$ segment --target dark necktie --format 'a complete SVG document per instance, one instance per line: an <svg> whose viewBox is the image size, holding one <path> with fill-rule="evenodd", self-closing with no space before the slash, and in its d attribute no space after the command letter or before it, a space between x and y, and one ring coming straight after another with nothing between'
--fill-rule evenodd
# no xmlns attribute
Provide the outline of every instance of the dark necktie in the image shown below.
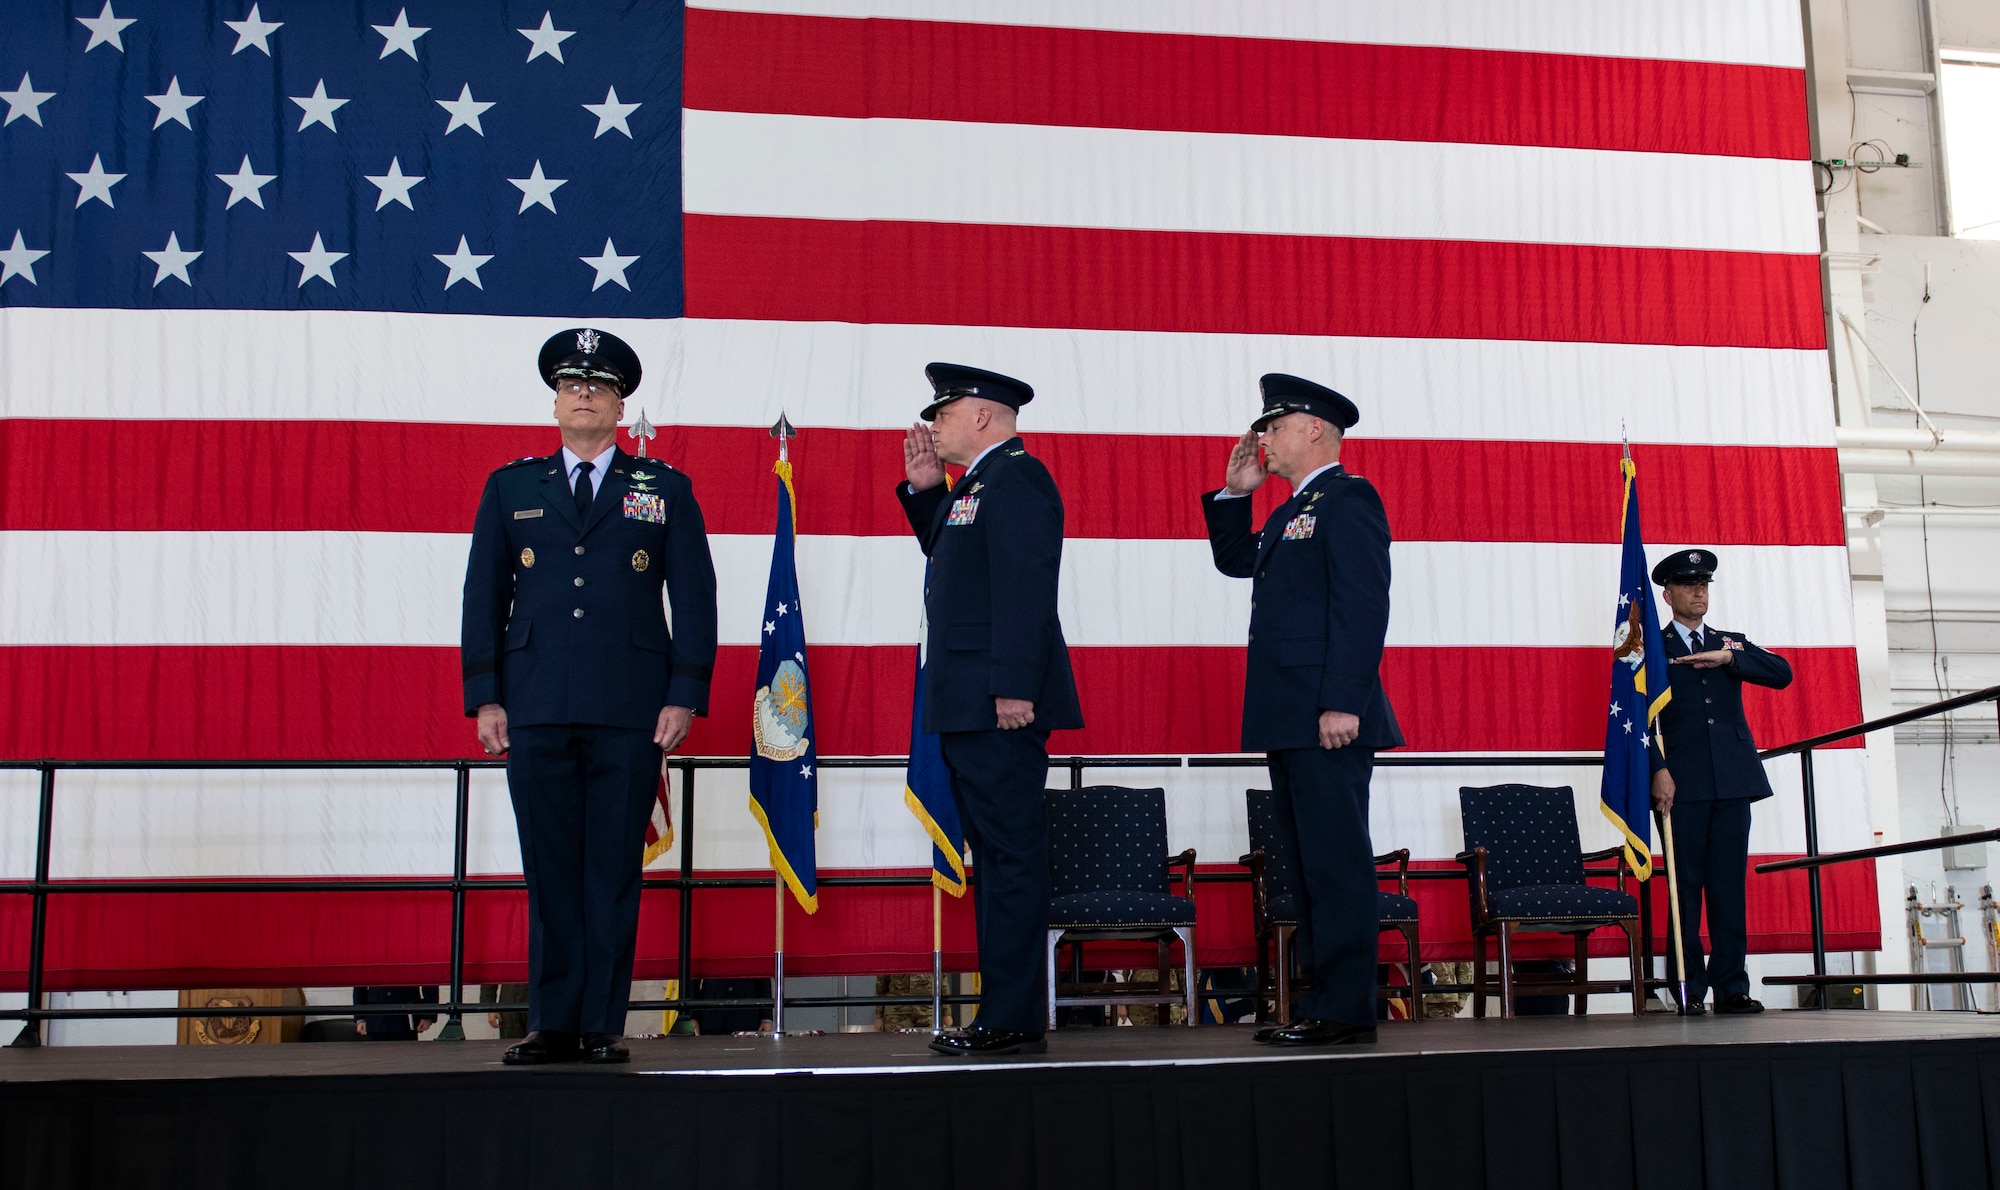
<svg viewBox="0 0 2000 1190"><path fill-rule="evenodd" d="M587 518L594 495L590 477L595 465L591 462L585 461L578 464L578 476L575 489L575 506L579 519Z"/></svg>

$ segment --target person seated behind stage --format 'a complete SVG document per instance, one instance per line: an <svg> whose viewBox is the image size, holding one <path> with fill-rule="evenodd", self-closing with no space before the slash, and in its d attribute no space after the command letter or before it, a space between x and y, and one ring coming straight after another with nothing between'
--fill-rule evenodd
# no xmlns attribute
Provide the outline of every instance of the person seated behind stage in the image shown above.
<svg viewBox="0 0 2000 1190"><path fill-rule="evenodd" d="M1687 962L1685 1015L1701 1015L1707 989L1715 989L1717 1014L1761 1013L1763 1005L1750 996L1746 966L1747 934L1746 880L1752 803L1773 795L1741 703L1744 682L1781 690L1792 682L1792 669L1782 657L1758 647L1741 634L1705 627L1710 582L1719 562L1712 551L1697 549L1677 552L1659 562L1651 572L1674 616L1662 633L1673 693L1655 729L1666 754L1652 748L1652 801L1672 831L1682 940ZM1700 930L1705 899L1713 951L1704 965ZM1671 970L1675 951L1669 945L1667 959Z"/></svg>
<svg viewBox="0 0 2000 1190"><path fill-rule="evenodd" d="M368 1014L356 1013L355 1019L356 1030L369 1041L415 1041L437 1021L435 1014L415 1017L399 1014ZM353 1003L357 1006L377 1004L436 1004L440 1002L437 988L433 986L370 986L353 988Z"/></svg>

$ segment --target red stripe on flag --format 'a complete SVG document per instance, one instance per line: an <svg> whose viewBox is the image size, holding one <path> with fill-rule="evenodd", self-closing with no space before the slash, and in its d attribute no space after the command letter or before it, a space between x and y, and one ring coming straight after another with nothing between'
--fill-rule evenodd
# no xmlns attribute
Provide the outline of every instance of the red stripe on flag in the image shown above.
<svg viewBox="0 0 2000 1190"><path fill-rule="evenodd" d="M687 11L684 104L696 109L858 118L884 118L1404 141L1476 143L1796 159L1809 156L1804 71L1780 67L1414 46L1356 44L887 19L855 19L694 9Z"/></svg>
<svg viewBox="0 0 2000 1190"><path fill-rule="evenodd" d="M1811 255L1472 241L1439 241L884 221L846 221L685 214L686 314L706 318L1419 338L1450 338L1824 349L1819 260Z"/></svg>
<svg viewBox="0 0 2000 1190"><path fill-rule="evenodd" d="M46 986L54 990L238 985L321 986L441 984L450 980L451 899L448 893L393 892L248 893L218 879L211 893L64 894L49 899ZM928 888L827 888L819 914L787 913L787 971L818 975L930 970L930 896ZM697 976L769 976L772 902L767 888L702 890L694 902L693 963ZM476 880L466 902L466 983L518 982L526 977L526 893L478 890ZM1748 876L1749 945L1752 953L1806 952L1811 944L1802 871L1760 877ZM1870 950L1879 947L1879 923L1872 861L1828 867L1822 877L1829 949ZM1199 961L1206 967L1254 962L1248 884L1214 883L1198 886ZM1423 957L1434 962L1468 958L1467 898L1458 880L1412 881L1423 919ZM643 895L634 978L670 978L675 975L678 893L661 888ZM31 908L28 897L0 897L0 992L23 990ZM944 945L947 970L976 966L971 899L944 898ZM1568 957L1569 942L1531 937L1515 943L1519 955ZM1623 955L1623 934L1601 931L1590 941L1593 954ZM1650 881L1657 930L1666 928L1665 880ZM1391 933L1381 942L1384 961L1400 961L1402 938ZM1146 949L1114 960L1134 966L1149 960ZM1203 872L1241 872L1232 864L1206 864ZM766 875L762 872L700 872L704 875ZM1782 856L1755 855L1750 866ZM917 876L913 869L875 871ZM1443 860L1418 867L1457 867Z"/></svg>
<svg viewBox="0 0 2000 1190"><path fill-rule="evenodd" d="M0 648L0 687L10 691L9 715L0 718L0 758L367 759L477 756L473 727L461 714L458 653L452 648L277 646L21 646ZM1391 648L1384 659L1384 678L1412 750L1450 752L1595 751L1602 748L1609 661L1599 648ZM1239 744L1244 651L1226 647L1093 647L1071 649L1088 728L1055 734L1049 746L1057 754L1179 754L1236 752ZM809 653L822 755L901 755L907 749L913 647L817 646ZM1844 648L1783 648L1797 678L1783 693L1749 687L1745 702L1758 740L1769 746L1860 722L1856 655ZM731 645L720 650L709 718L698 719L683 752L692 755L747 755L757 649Z"/></svg>
<svg viewBox="0 0 2000 1190"><path fill-rule="evenodd" d="M554 428L329 421L65 421L0 419L0 530L468 532L487 469L502 461L553 449ZM1616 542L1622 497L1616 444L1355 438L1343 450L1345 464L1379 487L1399 541ZM1828 447L1635 446L1649 537L1717 545L1841 545L1844 541L1835 451ZM1233 439L1222 436L1028 434L1028 447L1047 463L1065 497L1068 537L1203 539L1206 534L1196 495L1215 486ZM807 429L792 445L802 535L904 536L910 528L891 489L903 471L900 430ZM769 534L773 526L768 505L729 497L768 477L772 443L762 428L664 427L652 453L692 476L710 533ZM66 499L62 477L77 442L90 442L119 460L119 500ZM1283 498L1275 482L1256 496L1260 520ZM361 481L379 475L407 476L408 485ZM463 466L432 466L439 458L463 461Z"/></svg>

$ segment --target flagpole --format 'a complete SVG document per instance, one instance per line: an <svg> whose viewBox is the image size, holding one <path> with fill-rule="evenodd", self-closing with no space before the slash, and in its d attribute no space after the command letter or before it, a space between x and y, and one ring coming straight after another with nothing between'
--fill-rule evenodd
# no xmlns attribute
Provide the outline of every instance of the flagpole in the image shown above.
<svg viewBox="0 0 2000 1190"><path fill-rule="evenodd" d="M943 1006L941 940L941 891L934 881L932 887L933 963L933 1035L939 1034L943 1031L942 1016Z"/></svg>
<svg viewBox="0 0 2000 1190"><path fill-rule="evenodd" d="M1672 933L1678 986L1678 1002L1684 1015L1687 1010L1687 985L1683 937L1681 927L1681 910L1677 889L1677 870L1670 808L1660 816L1669 887L1670 929Z"/></svg>
<svg viewBox="0 0 2000 1190"><path fill-rule="evenodd" d="M785 883L782 873L774 872L775 912L774 994L773 1027L772 1037L782 1037L784 1033L784 933Z"/></svg>

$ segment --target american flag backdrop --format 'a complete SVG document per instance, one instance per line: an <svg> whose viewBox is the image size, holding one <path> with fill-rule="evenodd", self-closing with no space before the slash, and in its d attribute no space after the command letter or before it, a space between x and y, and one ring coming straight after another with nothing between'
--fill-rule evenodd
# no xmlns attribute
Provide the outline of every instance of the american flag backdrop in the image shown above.
<svg viewBox="0 0 2000 1190"><path fill-rule="evenodd" d="M1597 754L1606 722L1603 600L1618 584L1621 435L1646 479L1649 544L1719 551L1713 622L1785 653L1799 675L1790 691L1750 693L1750 719L1767 746L1861 718L1825 347L1799 8L1789 0L1282 0L1237 4L1094 0L750 0L741 8L595 0L34 0L0 19L0 752L8 757L358 758L475 756L458 695L458 595L476 494L494 465L558 443L533 353L554 329L589 322L629 339L647 366L627 413L661 426L651 454L691 475L713 536L723 637L711 709L686 751L745 756L771 531L769 424L790 417L821 756L904 752L924 563L890 491L933 358L1018 374L1037 387L1022 428L1063 489L1069 519L1060 605L1090 726L1052 739L1054 753L1179 755L1236 751L1249 587L1214 573L1196 504L1255 408L1259 373L1289 371L1337 386L1363 409L1343 460L1381 489L1397 542L1386 680L1413 752ZM61 876L420 875L450 866L448 776L274 772L63 774L55 868ZM53 985L141 986L252 967L306 983L441 978L449 900L372 893L205 900L57 898ZM928 893L834 889L787 940L793 972L928 969ZM1456 788L1513 779L1576 786L1587 843L1609 844L1592 769L1381 770L1373 841L1437 862L1460 849ZM925 871L931 847L891 770L822 774L820 869ZM1159 769L1115 778L1168 786L1172 843L1225 866L1244 849L1241 791L1259 772ZM694 839L701 869L765 868L743 773L701 773ZM769 894L713 893L698 902L697 955L717 973L769 963ZM1824 846L1869 842L1863 752L1846 748L1818 760ZM516 973L526 942L518 896L475 897L470 977ZM489 773L475 782L474 870L519 871L503 785ZM1792 885L1753 877L1753 948L1801 947L1805 913ZM0 876L32 864L33 775L0 775ZM1873 942L1872 878L1858 864L1829 874L1835 948ZM1237 888L1203 889L1204 959L1240 961L1248 920ZM1754 853L1802 850L1795 765L1756 815ZM662 973L673 950L672 893L648 894L640 971ZM26 904L0 901L0 980L22 961ZM1447 954L1463 895L1439 884L1425 940Z"/></svg>

